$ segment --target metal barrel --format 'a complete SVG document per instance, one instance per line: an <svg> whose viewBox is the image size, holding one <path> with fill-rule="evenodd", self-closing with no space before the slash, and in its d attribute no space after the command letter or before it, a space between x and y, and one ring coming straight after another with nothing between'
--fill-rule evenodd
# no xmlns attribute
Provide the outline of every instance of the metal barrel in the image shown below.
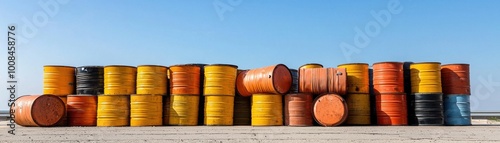
<svg viewBox="0 0 500 143"><path fill-rule="evenodd" d="M78 95L68 95L67 100L67 109L68 125L71 126L96 126L97 124L97 96L93 95L88 95L80 94Z"/></svg>
<svg viewBox="0 0 500 143"><path fill-rule="evenodd" d="M441 93L414 93L408 97L408 99L410 103L410 112L408 112L409 116L408 119L410 125L433 126L439 126L444 124L443 113L443 94Z"/></svg>
<svg viewBox="0 0 500 143"><path fill-rule="evenodd" d="M14 111L14 116L15 116L14 120L16 124L23 126L30 127L36 126L43 127L48 127L53 126L60 122L66 112L65 104L61 99L56 96L52 95L25 95L17 98L14 103L15 106L11 106L11 111Z"/></svg>
<svg viewBox="0 0 500 143"><path fill-rule="evenodd" d="M136 88L136 93L139 94L148 94L159 95L163 95L167 94L167 78L168 68L164 66L154 65L141 65L137 67Z"/></svg>
<svg viewBox="0 0 500 143"><path fill-rule="evenodd" d="M233 96L229 95L205 95L205 104L204 124L210 126L228 126L233 125L234 102L234 94Z"/></svg>
<svg viewBox="0 0 500 143"><path fill-rule="evenodd" d="M285 125L290 126L312 126L313 124L312 109L312 94L304 93L290 93L292 94L287 94L284 99L285 109L284 113L285 117Z"/></svg>
<svg viewBox="0 0 500 143"><path fill-rule="evenodd" d="M347 89L347 93L359 93L363 94L365 93L369 93L369 77L368 64L364 63L349 63L347 64L342 64L337 67L341 68L345 68L347 73L347 84L348 82Z"/></svg>
<svg viewBox="0 0 500 143"><path fill-rule="evenodd" d="M170 108L170 95L164 95L166 96L162 96L163 104L162 102L163 108L163 125L169 125Z"/></svg>
<svg viewBox="0 0 500 143"><path fill-rule="evenodd" d="M119 65L110 65L104 67L104 94L107 95L126 95L135 94L136 92L136 74L137 70L136 67Z"/></svg>
<svg viewBox="0 0 500 143"><path fill-rule="evenodd" d="M412 90L411 88L412 93L441 93L442 91L441 80L441 66L440 68L441 63L437 62L423 62L421 63L414 63L410 65L411 75L411 80Z"/></svg>
<svg viewBox="0 0 500 143"><path fill-rule="evenodd" d="M471 120L470 99L470 95L451 94L449 95L444 95L443 103L444 107L444 117L445 125L458 126L466 126L471 125Z"/></svg>
<svg viewBox="0 0 500 143"><path fill-rule="evenodd" d="M98 97L97 114L97 126L101 126L103 127L110 126L108 127L129 126L130 124L130 96L128 95L99 95Z"/></svg>
<svg viewBox="0 0 500 143"><path fill-rule="evenodd" d="M346 93L347 83L346 85L347 77L346 70L343 68L303 68L299 70L301 74L299 78L299 91L302 93L310 93L320 95L318 94L333 93L343 95Z"/></svg>
<svg viewBox="0 0 500 143"><path fill-rule="evenodd" d="M312 111L314 119L317 123L323 126L336 126L342 124L347 119L348 115L348 109L346 101L340 96L336 94L326 94L318 96L314 101L313 104L313 109Z"/></svg>
<svg viewBox="0 0 500 143"><path fill-rule="evenodd" d="M275 65L254 69L248 71L244 79L244 84L249 93L256 94L264 93L271 94L280 94L282 95L288 93L292 85L292 77L290 71L286 65L280 64Z"/></svg>
<svg viewBox="0 0 500 143"><path fill-rule="evenodd" d="M244 79L248 71L249 70L237 70L238 74L236 80L236 90L237 94L238 94L245 97L249 97L253 94L249 93L244 84Z"/></svg>
<svg viewBox="0 0 500 143"><path fill-rule="evenodd" d="M225 64L213 64L211 65L206 65L204 68L204 74L205 78L204 87L204 95L223 95L234 96L235 94L235 85L237 73L237 66L233 65Z"/></svg>
<svg viewBox="0 0 500 143"><path fill-rule="evenodd" d="M162 118L163 114L162 105L162 95L144 94L135 94L130 96L130 126L161 126L163 122Z"/></svg>
<svg viewBox="0 0 500 143"><path fill-rule="evenodd" d="M278 94L254 94L252 95L251 116L252 116L251 123L252 126L282 126L283 124L283 112L282 95Z"/></svg>
<svg viewBox="0 0 500 143"><path fill-rule="evenodd" d="M189 95L179 95L173 94L171 95L170 96L169 121L169 125L184 126L196 126L198 123L198 116L199 109L200 95L199 94Z"/></svg>
<svg viewBox="0 0 500 143"><path fill-rule="evenodd" d="M292 85L290 89L290 93L299 93L299 89L298 82L299 84L298 74L298 70L294 69L290 69L291 74L292 78Z"/></svg>
<svg viewBox="0 0 500 143"><path fill-rule="evenodd" d="M299 67L299 69L312 68L323 68L323 65L318 63L309 63L305 64Z"/></svg>
<svg viewBox="0 0 500 143"><path fill-rule="evenodd" d="M469 64L447 64L449 65L445 65L441 66L441 77L443 94L447 95L450 94L460 94L469 95L471 94L470 83L470 77Z"/></svg>
<svg viewBox="0 0 500 143"><path fill-rule="evenodd" d="M200 88L202 88L201 84L200 83L201 74L201 70L200 66L192 64L186 64L182 65L174 65L169 68L171 78L170 81L170 89L171 95L201 95Z"/></svg>
<svg viewBox="0 0 500 143"><path fill-rule="evenodd" d="M376 94L393 93L404 93L404 76L403 63L397 62L381 62L373 64L373 81L374 91Z"/></svg>
<svg viewBox="0 0 500 143"><path fill-rule="evenodd" d="M408 121L406 93L383 93L381 94L377 94L375 95L376 99L376 106L377 124L380 125L408 125Z"/></svg>
<svg viewBox="0 0 500 143"><path fill-rule="evenodd" d="M67 96L57 96L64 102L66 111L63 116L63 117L60 122L57 123L56 126L66 126L68 125L68 121L67 112L68 111L67 104Z"/></svg>
<svg viewBox="0 0 500 143"><path fill-rule="evenodd" d="M76 68L76 74L75 72L76 82L76 94L91 95L97 95L104 94L104 67L100 66L82 66Z"/></svg>
<svg viewBox="0 0 500 143"><path fill-rule="evenodd" d="M233 125L251 125L251 97L246 97L238 95L236 95L234 99L234 108L233 121Z"/></svg>
<svg viewBox="0 0 500 143"><path fill-rule="evenodd" d="M75 68L70 66L69 66L47 65L45 67L44 65L43 82L43 94L49 94L57 96L66 96L72 94L74 94L75 86Z"/></svg>
<svg viewBox="0 0 500 143"><path fill-rule="evenodd" d="M345 123L349 125L369 125L371 124L370 103L370 98L368 93L366 94L347 94L346 97L347 104L349 112L347 119Z"/></svg>
<svg viewBox="0 0 500 143"><path fill-rule="evenodd" d="M333 93L341 95L345 95L347 92L347 72L345 68L327 68L327 79L328 83L327 85L328 89L328 93Z"/></svg>

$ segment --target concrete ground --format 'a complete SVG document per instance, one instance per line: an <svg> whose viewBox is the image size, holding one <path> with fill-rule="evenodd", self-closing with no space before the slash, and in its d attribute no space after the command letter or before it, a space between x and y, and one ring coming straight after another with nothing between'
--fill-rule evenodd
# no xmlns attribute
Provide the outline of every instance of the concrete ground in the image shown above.
<svg viewBox="0 0 500 143"><path fill-rule="evenodd" d="M330 127L288 127L284 126L272 127L228 126L224 127L209 127L205 126L183 127L166 126L160 127L52 127L48 128L34 127L26 127L16 126L15 135L8 134L7 121L3 120L0 123L0 142L105 142L126 142L130 143L145 142L238 142L246 143L249 142L270 142L274 143L281 142L285 143L306 142L312 143L321 142L379 142L383 143L390 142L443 142L458 143L462 142L466 143L471 142L500 142L500 123L486 120L474 120L474 126L456 127L458 126L352 126Z"/></svg>

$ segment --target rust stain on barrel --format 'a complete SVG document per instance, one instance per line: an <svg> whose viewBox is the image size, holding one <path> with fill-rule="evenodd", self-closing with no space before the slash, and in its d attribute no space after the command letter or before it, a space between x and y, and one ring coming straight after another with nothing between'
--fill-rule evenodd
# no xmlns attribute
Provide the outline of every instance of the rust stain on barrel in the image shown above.
<svg viewBox="0 0 500 143"><path fill-rule="evenodd" d="M292 126L311 126L313 125L312 112L312 94L302 93L296 93L292 94L287 94L285 97L285 125Z"/></svg>
<svg viewBox="0 0 500 143"><path fill-rule="evenodd" d="M25 126L39 126L44 127L53 126L63 119L63 117L66 112L65 104L61 99L56 96L50 95L26 95L18 98L14 103L11 110L15 110L14 115L15 116L14 120L18 125Z"/></svg>

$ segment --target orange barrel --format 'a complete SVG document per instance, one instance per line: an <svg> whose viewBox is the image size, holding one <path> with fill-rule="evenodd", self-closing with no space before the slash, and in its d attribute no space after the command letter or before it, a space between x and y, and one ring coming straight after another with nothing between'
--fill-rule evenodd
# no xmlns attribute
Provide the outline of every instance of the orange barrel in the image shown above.
<svg viewBox="0 0 500 143"><path fill-rule="evenodd" d="M238 72L236 80L236 88L237 88L236 90L239 95L247 97L251 96L252 94L248 92L248 91L244 85L244 79L248 71L249 70L240 70L236 71Z"/></svg>
<svg viewBox="0 0 500 143"><path fill-rule="evenodd" d="M455 94L470 95L470 79L469 68L469 64L447 64L449 65L445 65L441 66L441 77L443 94L447 95L450 94Z"/></svg>
<svg viewBox="0 0 500 143"><path fill-rule="evenodd" d="M378 125L408 125L407 115L407 105L406 94L404 93L388 93L384 94L379 94L375 95L376 99L376 107L377 121Z"/></svg>
<svg viewBox="0 0 500 143"><path fill-rule="evenodd" d="M57 96L65 96L70 94L74 94L75 84L75 67L68 66L46 65L45 67L44 65L43 84L43 94L49 94Z"/></svg>
<svg viewBox="0 0 500 143"><path fill-rule="evenodd" d="M135 94L130 96L130 126L161 126L163 122L162 118L163 114L162 107L162 95L142 94Z"/></svg>
<svg viewBox="0 0 500 143"><path fill-rule="evenodd" d="M204 95L225 95L234 96L235 94L235 85L237 73L237 66L235 65L223 64L213 64L211 65L206 65L204 68L204 78L205 76L204 83Z"/></svg>
<svg viewBox="0 0 500 143"><path fill-rule="evenodd" d="M169 125L186 126L196 126L198 123L198 117L200 96L198 94L192 95L178 95L172 94L170 97Z"/></svg>
<svg viewBox="0 0 500 143"><path fill-rule="evenodd" d="M328 72L326 68L304 68L300 69L300 74L299 81L300 83L299 90L302 93L304 93L321 94L328 93L328 77L327 79Z"/></svg>
<svg viewBox="0 0 500 143"><path fill-rule="evenodd" d="M252 115L251 124L253 126L282 126L283 124L283 112L282 95L278 94L253 94L252 97L251 117Z"/></svg>
<svg viewBox="0 0 500 143"><path fill-rule="evenodd" d="M65 104L61 99L56 96L50 95L25 95L16 99L10 110L15 113L13 113L15 117L14 120L16 124L27 127L32 126L36 126L47 127L56 125L57 123L61 121L63 117L66 112Z"/></svg>
<svg viewBox="0 0 500 143"><path fill-rule="evenodd" d="M130 96L128 95L100 95L98 96L97 117L97 126L114 126L112 127L121 126L128 126L130 123Z"/></svg>
<svg viewBox="0 0 500 143"><path fill-rule="evenodd" d="M314 101L313 104L313 116L316 122L323 126L336 126L342 124L346 119L348 115L348 108L345 100L340 96L336 94L326 94L318 96Z"/></svg>
<svg viewBox="0 0 500 143"><path fill-rule="evenodd" d="M349 115L347 119L346 124L353 125L369 125L371 124L370 109L370 98L368 93L366 94L347 94L346 97L348 107L349 111Z"/></svg>
<svg viewBox="0 0 500 143"><path fill-rule="evenodd" d="M204 113L205 111L204 118L204 124L210 126L228 126L233 125L234 100L234 95L205 95L205 108Z"/></svg>
<svg viewBox="0 0 500 143"><path fill-rule="evenodd" d="M312 94L304 93L292 93L294 94L289 94L285 95L285 125L292 126L311 126L313 125L312 110Z"/></svg>
<svg viewBox="0 0 500 143"><path fill-rule="evenodd" d="M368 64L364 63L351 63L347 64L343 64L338 66L340 68L345 68L347 72L347 84L348 82L347 89L347 93L369 93L369 73Z"/></svg>
<svg viewBox="0 0 500 143"><path fill-rule="evenodd" d="M141 65L137 67L136 93L139 94L148 94L163 95L167 94L167 78L168 68L164 66L154 65Z"/></svg>
<svg viewBox="0 0 500 143"><path fill-rule="evenodd" d="M169 125L169 121L170 109L170 96L168 95L166 95L162 97L163 99L163 125Z"/></svg>
<svg viewBox="0 0 500 143"><path fill-rule="evenodd" d="M171 95L200 95L200 86L201 88L200 82L201 70L200 66L192 64L186 64L184 65L174 65L169 68L170 70L170 83Z"/></svg>
<svg viewBox="0 0 500 143"><path fill-rule="evenodd" d="M119 65L110 65L104 67L104 94L107 95L126 95L135 94L136 90L136 71L137 71L136 67Z"/></svg>
<svg viewBox="0 0 500 143"><path fill-rule="evenodd" d="M333 93L341 95L345 95L347 92L347 72L345 68L327 68L328 72L327 78L328 82L328 91L329 93Z"/></svg>
<svg viewBox="0 0 500 143"><path fill-rule="evenodd" d="M404 93L404 82L403 67L403 63L399 62L381 62L373 64L373 82L374 90L375 94L394 93Z"/></svg>
<svg viewBox="0 0 500 143"><path fill-rule="evenodd" d="M56 124L56 126L67 126L68 124L67 116L67 112L66 112L63 117L61 121ZM64 102L66 111L68 111L67 104L67 96L57 96Z"/></svg>
<svg viewBox="0 0 500 143"><path fill-rule="evenodd" d="M251 125L251 97L245 97L237 95L234 99L234 108L233 121L233 125Z"/></svg>
<svg viewBox="0 0 500 143"><path fill-rule="evenodd" d="M437 62L423 62L421 63L414 63L410 65L411 75L412 93L442 93L441 78L441 63Z"/></svg>
<svg viewBox="0 0 500 143"><path fill-rule="evenodd" d="M69 95L67 99L67 109L68 125L71 126L96 126L97 124L97 96L93 95L86 95L82 94L84 95Z"/></svg>
<svg viewBox="0 0 500 143"><path fill-rule="evenodd" d="M256 94L264 93L273 94L283 94L287 93L290 89L292 84L292 77L290 71L286 65L282 64L278 64L276 65L268 66L266 67L249 70L246 75L244 79L244 84L249 93Z"/></svg>

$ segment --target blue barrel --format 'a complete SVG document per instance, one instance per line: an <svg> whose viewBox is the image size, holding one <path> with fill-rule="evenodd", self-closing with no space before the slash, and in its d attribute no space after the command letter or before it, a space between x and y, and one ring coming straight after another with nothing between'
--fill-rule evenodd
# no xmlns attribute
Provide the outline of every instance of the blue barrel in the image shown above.
<svg viewBox="0 0 500 143"><path fill-rule="evenodd" d="M445 94L443 103L444 105L444 111L445 125L460 126L464 126L471 125L471 121L470 102L470 95L465 95L449 94L451 95L446 95Z"/></svg>

